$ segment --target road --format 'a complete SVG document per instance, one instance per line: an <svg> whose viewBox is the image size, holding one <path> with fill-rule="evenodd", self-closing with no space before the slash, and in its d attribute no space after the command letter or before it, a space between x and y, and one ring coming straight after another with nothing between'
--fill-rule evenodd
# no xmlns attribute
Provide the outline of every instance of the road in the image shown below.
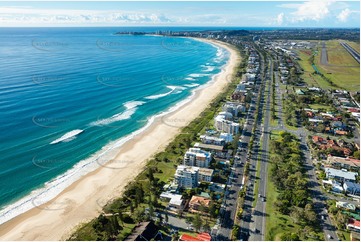
<svg viewBox="0 0 361 242"><path fill-rule="evenodd" d="M261 135L262 142L262 146L258 153L261 154L260 166L259 169L260 171L258 179L259 179L259 185L258 192L257 196L259 196L255 207L253 211L253 223L251 224L251 228L254 233L251 233L250 240L255 241L265 241L266 211L266 201L262 199L267 199L267 168L268 164L269 144L269 126L270 122L271 100L271 84L273 80L273 75L271 74L273 69L273 63L270 59L269 62L270 64L266 76L265 81L269 84L267 89L264 93L263 102L266 95L268 100L261 106L263 107L265 106L264 112L264 116L263 129L261 130L262 136Z"/></svg>
<svg viewBox="0 0 361 242"><path fill-rule="evenodd" d="M234 220L237 212L237 205L238 195L241 188L244 184L242 184L243 180L243 175L244 167L246 163L248 155L247 154L248 144L250 141L252 129L254 121L254 113L256 109L256 100L257 96L253 95L250 104L249 108L246 115L246 121L243 127L239 147L236 156L240 158L235 161L233 166L232 173L228 181L224 200L220 212L220 226L216 236L217 240L225 241L226 240L230 240L231 236L232 228L234 224ZM256 83L254 91L258 91L259 85L258 81Z"/></svg>
<svg viewBox="0 0 361 242"><path fill-rule="evenodd" d="M232 174L228 184L224 203L221 210L221 226L217 234L217 240L229 240L231 237L231 233L237 211L237 203L239 191L242 186L247 186L247 193L245 200L244 214L248 214L243 220L245 221L252 216L252 206L254 182L256 175L256 159L259 146L254 145L252 151L249 151L248 145L252 135L252 131L255 120L256 105L258 96L253 94L246 117L246 121L243 128L237 153L239 159L234 164ZM242 184L244 177L243 170L249 156L253 157L250 160L249 178L247 184ZM241 226L241 234L247 233L247 238L252 231L249 230L249 224L246 222L248 226ZM261 85L261 80L257 79L252 93L258 93ZM259 128L255 133L257 134L254 138L254 142L259 142L259 138L261 133ZM263 76L262 70L264 65L262 60L261 65L261 76ZM262 120L261 115L257 122L260 124ZM236 179L232 178L234 173L235 175ZM258 112L261 112L262 108L260 108Z"/></svg>
<svg viewBox="0 0 361 242"><path fill-rule="evenodd" d="M336 229L333 225L325 209L325 201L329 198L321 193L322 191L316 177L315 170L311 157L311 153L307 144L307 140L306 139L308 134L306 130L302 127L298 128L297 131L290 130L285 127L283 123L283 111L282 94L279 88L280 86L278 72L274 72L275 74L276 94L276 98L278 109L278 115L279 119L278 125L275 129L281 130L285 130L296 135L296 137L300 137L300 144L305 160L305 164L306 174L309 179L309 183L308 187L314 203L315 207L315 211L318 216L320 223L325 235L325 240L332 241L338 240ZM329 240L326 235L330 235L331 237ZM323 215L325 219L321 219Z"/></svg>
<svg viewBox="0 0 361 242"><path fill-rule="evenodd" d="M266 126L263 127L262 123L263 109L265 104L267 105L266 110L266 116L270 106L267 104L269 100L265 103L265 94L264 89L266 77L265 72L265 61L262 55L260 55L261 59L261 79L257 84L261 89L260 93L261 95L260 103L258 111L258 118L256 121L256 126L253 136L254 144L250 153L250 166L247 187L247 191L243 207L243 214L241 224L241 232L240 239L245 240L264 240L265 224L265 202L263 202L261 198L257 198L257 202L255 208L252 207L252 203L254 202L255 196L258 197L258 193L264 196L266 195L266 183L267 175L266 177L267 163L267 152L264 152L268 144L268 134L263 132L263 131L268 129L268 121L265 122ZM261 176L257 177L257 165L260 154L261 160L259 168ZM258 178L259 188L257 195L255 193L255 183ZM260 142L263 137L262 147L260 147ZM269 76L268 72L267 76Z"/></svg>

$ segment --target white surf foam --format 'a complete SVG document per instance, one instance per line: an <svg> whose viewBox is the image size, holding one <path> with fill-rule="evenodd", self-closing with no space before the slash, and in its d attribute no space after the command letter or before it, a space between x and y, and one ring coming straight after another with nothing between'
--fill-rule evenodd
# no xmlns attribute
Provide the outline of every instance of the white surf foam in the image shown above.
<svg viewBox="0 0 361 242"><path fill-rule="evenodd" d="M71 130L73 131L68 132L59 138L51 142L50 144L56 144L60 142L68 142L76 138L76 136L84 131L85 130L77 129L75 130Z"/></svg>
<svg viewBox="0 0 361 242"><path fill-rule="evenodd" d="M215 68L215 66L204 66L205 69L202 71L206 72L210 72L214 70Z"/></svg>
<svg viewBox="0 0 361 242"><path fill-rule="evenodd" d="M208 76L211 74L199 73L192 73L194 74L190 74L189 77L201 77Z"/></svg>
<svg viewBox="0 0 361 242"><path fill-rule="evenodd" d="M144 98L148 99L152 99L152 100L161 98L171 94L177 94L181 92L181 91L185 89L184 87L178 86L165 86L170 89L172 89L169 92L161 94L153 95L146 97Z"/></svg>
<svg viewBox="0 0 361 242"><path fill-rule="evenodd" d="M172 93L177 87L175 86L167 86L167 88L171 89L170 91L162 94L153 95L145 97L147 99L152 99L150 100L158 99L162 97L164 97Z"/></svg>
<svg viewBox="0 0 361 242"><path fill-rule="evenodd" d="M192 87L196 87L200 85L201 84L197 84L195 83L193 84L185 84L184 86L192 88Z"/></svg>
<svg viewBox="0 0 361 242"><path fill-rule="evenodd" d="M126 109L125 111L114 115L112 117L98 120L91 123L89 124L92 126L102 126L110 124L114 122L115 122L123 120L130 119L132 115L136 112L138 106L142 105L146 102L138 101L130 101L123 104L123 105Z"/></svg>
<svg viewBox="0 0 361 242"><path fill-rule="evenodd" d="M186 77L185 80L194 81L195 79L191 77Z"/></svg>

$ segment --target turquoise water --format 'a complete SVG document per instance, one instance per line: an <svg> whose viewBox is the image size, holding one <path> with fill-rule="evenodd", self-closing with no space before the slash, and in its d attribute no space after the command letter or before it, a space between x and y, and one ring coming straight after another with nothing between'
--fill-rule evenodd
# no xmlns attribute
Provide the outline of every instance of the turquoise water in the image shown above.
<svg viewBox="0 0 361 242"><path fill-rule="evenodd" d="M113 34L121 29L103 28L35 28L26 29L8 28L0 30L0 161L0 205L3 209L0 213L0 223L29 208L34 205L34 197L44 202L48 200L74 181L94 168L94 160L118 140L139 130L147 125L151 117L167 110L191 95L194 89L210 80L213 75L220 72L222 67L227 62L228 52L205 43L190 39L153 36L118 36Z"/></svg>

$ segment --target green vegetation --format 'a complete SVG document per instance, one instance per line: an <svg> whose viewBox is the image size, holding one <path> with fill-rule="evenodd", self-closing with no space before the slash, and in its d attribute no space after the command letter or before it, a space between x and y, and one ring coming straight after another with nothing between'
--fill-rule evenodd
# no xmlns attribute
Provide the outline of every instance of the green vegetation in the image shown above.
<svg viewBox="0 0 361 242"><path fill-rule="evenodd" d="M266 222L266 240L319 240L323 238L322 233L319 231L316 214L313 210L313 205L308 193L307 184L307 180L302 167L303 159L299 146L299 142L295 136L284 131L272 133L270 146L271 153L270 157L271 165L268 169L267 199L266 210L269 215Z"/></svg>
<svg viewBox="0 0 361 242"><path fill-rule="evenodd" d="M238 240L238 238L240 231L240 226L236 225L234 225L232 229L232 240Z"/></svg>
<svg viewBox="0 0 361 242"><path fill-rule="evenodd" d="M326 45L328 57L328 64L324 65L320 63L321 54L320 56L321 47L318 48L318 52L311 52L307 50L302 50L298 52L300 59L299 63L304 72L301 76L305 82L311 86L320 87L324 89L334 89L341 88L350 91L358 91L360 87L359 77L360 75L360 66L351 55L347 52L345 48L340 45L339 40L331 40L326 42ZM313 63L319 72L319 74L317 74L312 66ZM357 43L351 42L354 47L357 47Z"/></svg>

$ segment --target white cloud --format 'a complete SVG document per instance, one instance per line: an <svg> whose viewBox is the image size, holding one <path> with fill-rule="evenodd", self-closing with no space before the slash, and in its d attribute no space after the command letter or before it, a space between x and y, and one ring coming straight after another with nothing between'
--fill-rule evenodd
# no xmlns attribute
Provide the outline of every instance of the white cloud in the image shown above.
<svg viewBox="0 0 361 242"><path fill-rule="evenodd" d="M1 17L0 25L4 26L9 25L24 24L24 23L32 25L40 24L70 24L68 23L77 24L123 24L148 24L146 23L155 24L153 23L160 24L173 22L175 21L162 14L148 13L134 12L95 10L83 10L61 9L37 9L18 7L0 7L0 13Z"/></svg>
<svg viewBox="0 0 361 242"><path fill-rule="evenodd" d="M351 10L347 8L343 10L340 12L341 13L337 15L337 19L341 22L347 22L348 19L350 15L354 12L356 11L351 11Z"/></svg>
<svg viewBox="0 0 361 242"><path fill-rule="evenodd" d="M279 13L281 14L278 14L276 21L278 25L282 25L284 20L284 13Z"/></svg>
<svg viewBox="0 0 361 242"><path fill-rule="evenodd" d="M330 12L329 9L331 2L327 1L308 1L310 2L305 2L301 4L298 4L297 9L296 11L291 13L292 17L292 21L297 22L302 22L306 20L311 20L318 21L325 18Z"/></svg>

